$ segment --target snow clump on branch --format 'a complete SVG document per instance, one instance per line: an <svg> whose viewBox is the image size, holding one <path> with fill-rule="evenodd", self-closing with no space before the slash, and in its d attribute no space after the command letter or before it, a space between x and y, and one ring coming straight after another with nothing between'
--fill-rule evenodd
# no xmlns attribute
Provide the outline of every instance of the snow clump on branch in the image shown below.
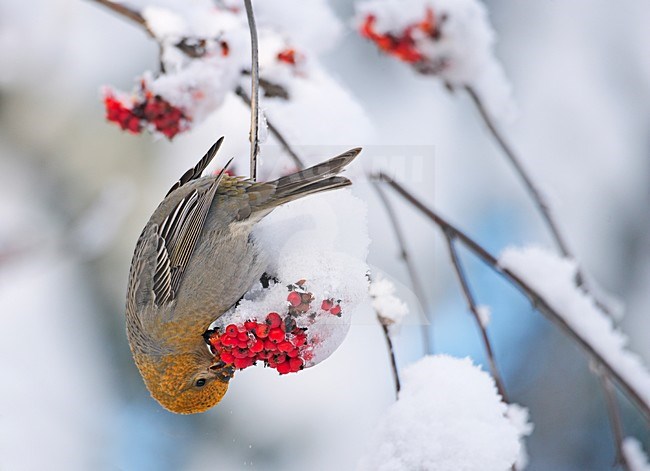
<svg viewBox="0 0 650 471"><path fill-rule="evenodd" d="M402 385L397 402L393 404L376 428L367 452L358 464L358 470L391 471L411 469L444 470L507 471L518 457L520 432L507 417L508 408L499 395L492 378L472 363L469 358L459 359L443 355L425 357L403 371L401 376Z"/></svg>
<svg viewBox="0 0 650 471"><path fill-rule="evenodd" d="M639 356L627 349L628 337L616 328L611 318L604 314L595 304L594 299L576 286L575 279L578 267L574 260L563 258L542 247L531 246L522 248L506 248L499 258L499 265L517 275L537 291L544 299L562 318L570 328L607 362L610 366L637 394L644 403L650 405L650 372Z"/></svg>

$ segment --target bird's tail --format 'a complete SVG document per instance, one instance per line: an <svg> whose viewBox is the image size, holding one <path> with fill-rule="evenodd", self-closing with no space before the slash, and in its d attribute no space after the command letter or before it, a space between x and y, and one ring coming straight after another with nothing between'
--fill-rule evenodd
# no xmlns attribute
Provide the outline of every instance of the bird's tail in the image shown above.
<svg viewBox="0 0 650 471"><path fill-rule="evenodd" d="M271 209L282 204L313 194L340 188L351 185L351 181L344 177L338 175L352 162L361 151L361 148L354 148L327 161L267 183L259 184L273 187L272 196L262 204L260 209Z"/></svg>

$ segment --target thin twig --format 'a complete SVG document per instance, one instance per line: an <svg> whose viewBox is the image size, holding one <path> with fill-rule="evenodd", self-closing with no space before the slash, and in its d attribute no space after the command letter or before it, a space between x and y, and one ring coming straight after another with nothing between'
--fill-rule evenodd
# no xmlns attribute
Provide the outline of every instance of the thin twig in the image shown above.
<svg viewBox="0 0 650 471"><path fill-rule="evenodd" d="M481 117L495 140L515 170L538 209L550 231L555 242L563 256L578 261L570 250L548 205L542 193L524 167L520 159L498 128L479 95L471 86L465 88L476 107ZM592 297L600 310L611 318L615 317L611 309L604 300L600 299L588 288L585 275L578 264L575 279L577 286Z"/></svg>
<svg viewBox="0 0 650 471"><path fill-rule="evenodd" d="M109 0L91 0L104 6L116 13L129 19L139 24L147 33L147 34L153 38L155 38L153 31L149 27L145 19L142 14L138 11L121 3L116 2Z"/></svg>
<svg viewBox="0 0 650 471"><path fill-rule="evenodd" d="M389 219L398 244L400 249L400 256L405 264L407 269L412 289L416 297L423 308L426 323L421 325L421 331L424 353L428 354L432 353L432 348L429 329L428 320L426 313L427 304L422 285L416 269L411 259L408 251L405 237L395 211L390 201L379 183L373 181L372 185L376 191L381 201L385 211Z"/></svg>
<svg viewBox="0 0 650 471"><path fill-rule="evenodd" d="M380 316L377 312L377 316L381 325L387 345L387 347L389 354L391 365L395 386L396 394L396 398L398 395L401 387L400 382L399 375L396 362L396 359L392 342L389 331L388 326L383 323Z"/></svg>
<svg viewBox="0 0 650 471"><path fill-rule="evenodd" d="M495 381L499 393L502 397L504 402L509 403L508 395L507 395L504 382L499 372L491 343L486 329L481 319L475 300L465 273L454 244L454 236L446 231L444 231L445 237L454 269L462 289L463 295L480 331L482 339L488 360L490 371Z"/></svg>
<svg viewBox="0 0 650 471"><path fill-rule="evenodd" d="M306 168L302 160L277 128L267 116L266 123L270 133L275 137L287 154L293 161L296 166L300 169ZM250 98L244 89L238 86L235 90L235 92L244 102L248 106L250 106Z"/></svg>
<svg viewBox="0 0 650 471"><path fill-rule="evenodd" d="M531 178L518 157L512 148L506 141L494 122L478 94L472 87L467 86L466 90L479 112L484 122L522 181L545 221L560 251L564 257L570 258L574 258L569 249L567 244L559 230L544 197Z"/></svg>
<svg viewBox="0 0 650 471"><path fill-rule="evenodd" d="M625 380L610 363L599 354L579 333L575 331L553 307L533 288L521 278L511 271L500 266L497 259L479 244L424 204L403 187L383 174L379 174L376 178L386 181L393 189L444 231L448 232L454 240L458 240L485 263L489 267L509 281L523 293L536 308L580 346L607 374L635 404L645 417L650 424L650 404L645 401L637 390Z"/></svg>
<svg viewBox="0 0 650 471"><path fill-rule="evenodd" d="M252 62L251 73L251 101L250 99L251 111L250 144L250 177L252 181L257 181L257 157L259 149L259 125L258 121L259 115L259 70L258 41L257 32L253 10L252 0L244 0L245 7L250 31L251 41L251 58Z"/></svg>
<svg viewBox="0 0 650 471"><path fill-rule="evenodd" d="M611 381L603 371L596 367L598 374L604 393L607 411L616 449L616 463L621 465L624 470L629 471L630 468L623 450L623 446L624 434L620 412L616 399L616 393Z"/></svg>

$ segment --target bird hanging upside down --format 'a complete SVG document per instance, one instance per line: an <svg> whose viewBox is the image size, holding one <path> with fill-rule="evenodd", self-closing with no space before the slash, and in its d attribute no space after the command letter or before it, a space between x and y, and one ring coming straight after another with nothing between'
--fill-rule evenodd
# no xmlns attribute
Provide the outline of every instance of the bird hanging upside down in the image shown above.
<svg viewBox="0 0 650 471"><path fill-rule="evenodd" d="M233 306L264 275L266 255L250 236L255 225L279 205L313 194L351 185L351 181L338 175L359 153L361 149L353 149L321 164L269 182L256 183L241 177L230 177L224 173L227 166L216 176L200 176L217 152L222 142L222 137L194 167L186 172L172 187L146 225L136 245L129 276L126 307L127 334L134 360L152 396L169 411L186 414L202 412L217 404L225 394L234 371L231 367L217 361L207 347L203 336L212 322Z"/></svg>

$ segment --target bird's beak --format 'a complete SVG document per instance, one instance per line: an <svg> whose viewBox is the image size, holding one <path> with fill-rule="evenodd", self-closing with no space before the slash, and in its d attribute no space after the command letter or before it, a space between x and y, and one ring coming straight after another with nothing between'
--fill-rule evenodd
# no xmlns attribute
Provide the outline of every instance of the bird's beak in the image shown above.
<svg viewBox="0 0 650 471"><path fill-rule="evenodd" d="M235 369L233 365L227 365L221 361L215 361L209 366L209 370L218 380L226 383L230 381L234 375Z"/></svg>

